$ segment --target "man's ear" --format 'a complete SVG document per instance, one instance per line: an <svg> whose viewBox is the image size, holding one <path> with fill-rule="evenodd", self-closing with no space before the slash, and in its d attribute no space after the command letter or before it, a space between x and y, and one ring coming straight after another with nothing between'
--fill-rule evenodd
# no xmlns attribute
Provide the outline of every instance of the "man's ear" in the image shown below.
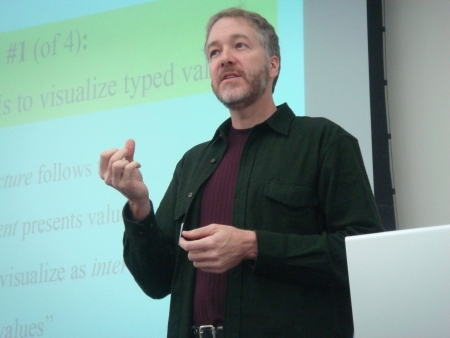
<svg viewBox="0 0 450 338"><path fill-rule="evenodd" d="M271 56L270 60L269 69L269 75L271 78L275 78L279 73L280 62L277 56L273 55L275 56Z"/></svg>

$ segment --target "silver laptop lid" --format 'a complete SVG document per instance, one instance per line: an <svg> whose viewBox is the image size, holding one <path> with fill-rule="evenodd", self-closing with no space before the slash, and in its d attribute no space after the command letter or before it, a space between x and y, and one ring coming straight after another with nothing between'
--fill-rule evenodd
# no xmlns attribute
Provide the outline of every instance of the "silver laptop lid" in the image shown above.
<svg viewBox="0 0 450 338"><path fill-rule="evenodd" d="M355 338L410 338L415 337L434 338L450 337L450 224L423 228L349 237L346 238L346 245L355 333Z"/></svg>

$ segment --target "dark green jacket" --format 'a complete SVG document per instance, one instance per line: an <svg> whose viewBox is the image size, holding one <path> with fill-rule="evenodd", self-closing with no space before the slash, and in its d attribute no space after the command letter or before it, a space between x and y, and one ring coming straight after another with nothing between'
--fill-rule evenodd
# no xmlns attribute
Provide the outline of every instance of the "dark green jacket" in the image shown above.
<svg viewBox="0 0 450 338"><path fill-rule="evenodd" d="M285 103L268 120L252 129L243 151L236 187L232 225L239 228L255 230L257 236L258 254L256 261L246 261L228 271L224 322L225 338L307 337L352 337L353 329L344 237L348 236L383 231L356 139L335 124L323 118L296 117ZM187 338L191 327L195 269L187 257L187 253L177 245L182 222L186 230L198 227L201 195L206 182L220 162L227 146L227 133L232 123L228 119L219 128L211 141L198 145L187 152L177 165L172 181L156 213L139 223L129 222L128 209L124 209L125 228L124 245L124 260L142 290L152 298L161 298L171 294L171 302L168 329L168 338Z"/></svg>

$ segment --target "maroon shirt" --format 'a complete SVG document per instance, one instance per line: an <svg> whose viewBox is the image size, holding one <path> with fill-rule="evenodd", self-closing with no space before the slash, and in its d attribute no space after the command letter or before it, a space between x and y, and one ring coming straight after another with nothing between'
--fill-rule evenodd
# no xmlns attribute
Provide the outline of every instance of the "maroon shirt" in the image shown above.
<svg viewBox="0 0 450 338"><path fill-rule="evenodd" d="M206 184L201 203L200 220L200 227L214 223L228 225L232 225L235 187L239 169L240 160L243 148L251 129L237 130L231 127L228 137L228 146L226 151L222 160L213 174ZM222 326L224 315L224 305L226 289L226 273L219 274L209 273L196 269L196 280L194 297L193 320L195 326L207 325Z"/></svg>

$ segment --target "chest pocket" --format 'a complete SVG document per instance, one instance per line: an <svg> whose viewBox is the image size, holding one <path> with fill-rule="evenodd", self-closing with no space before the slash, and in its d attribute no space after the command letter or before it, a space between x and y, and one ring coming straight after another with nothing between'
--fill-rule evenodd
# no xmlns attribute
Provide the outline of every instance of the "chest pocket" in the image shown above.
<svg viewBox="0 0 450 338"><path fill-rule="evenodd" d="M267 182L264 188L264 194L267 198L267 211L262 211L267 214L265 218L272 223L266 224L266 228L279 232L305 234L313 234L319 232L321 227L318 220L318 209L319 201L317 191L310 185L298 183L290 183L271 181L273 182Z"/></svg>
<svg viewBox="0 0 450 338"><path fill-rule="evenodd" d="M302 207L312 207L318 205L318 198L316 190L311 186L304 184L287 183L277 182L268 182L265 186L264 190L264 194L271 199L282 203L288 206L293 208Z"/></svg>

